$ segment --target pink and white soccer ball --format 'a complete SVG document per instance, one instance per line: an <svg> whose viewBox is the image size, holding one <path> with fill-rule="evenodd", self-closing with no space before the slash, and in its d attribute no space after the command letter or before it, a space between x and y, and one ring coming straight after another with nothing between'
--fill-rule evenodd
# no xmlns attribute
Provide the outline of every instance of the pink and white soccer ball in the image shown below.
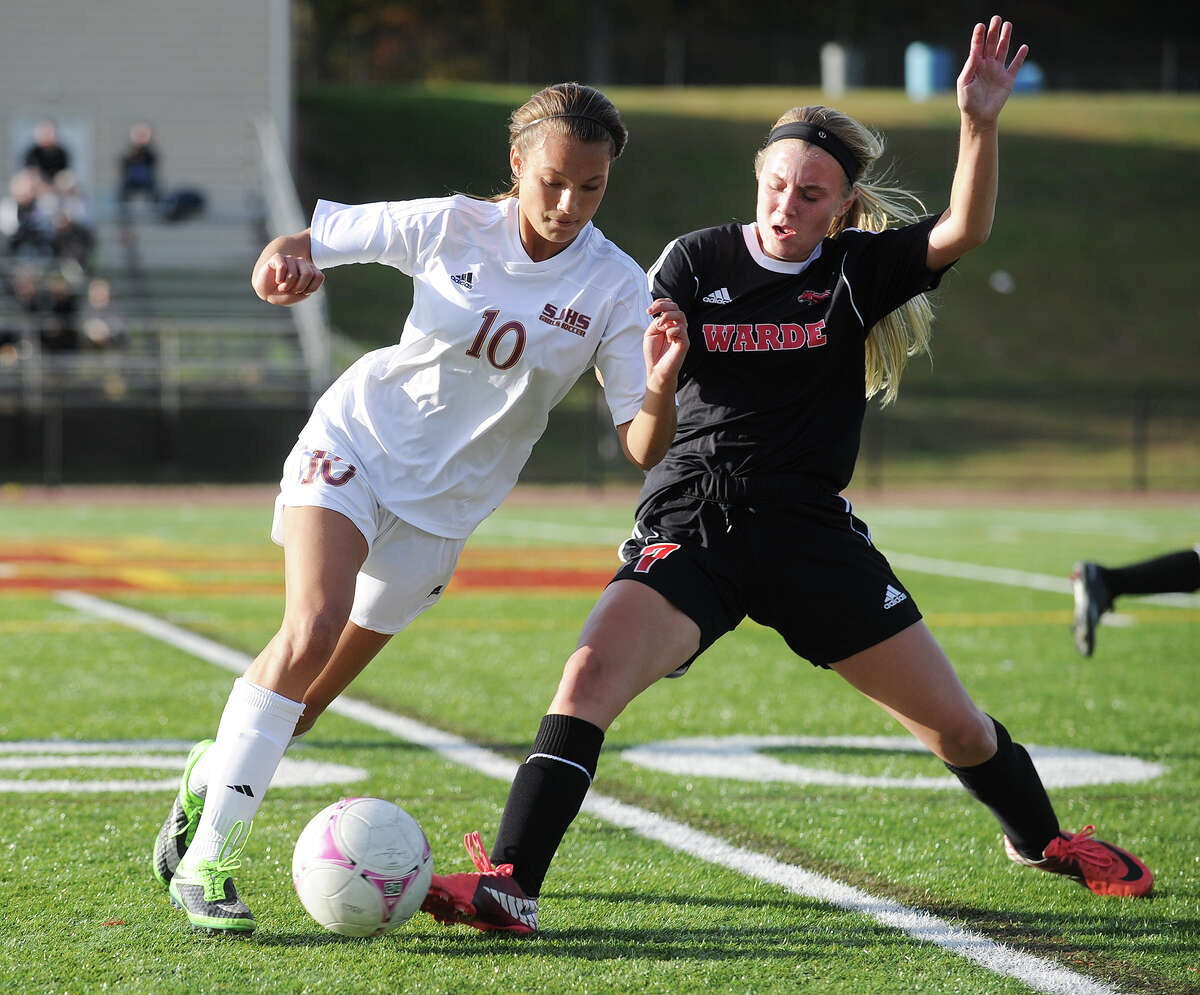
<svg viewBox="0 0 1200 995"><path fill-rule="evenodd" d="M376 798L362 797L340 800L317 813L300 834L293 853L292 872L294 886L304 908L320 925L337 934L359 937L381 934L404 923L416 912L428 891L434 867L429 843L415 819L396 804Z"/></svg>

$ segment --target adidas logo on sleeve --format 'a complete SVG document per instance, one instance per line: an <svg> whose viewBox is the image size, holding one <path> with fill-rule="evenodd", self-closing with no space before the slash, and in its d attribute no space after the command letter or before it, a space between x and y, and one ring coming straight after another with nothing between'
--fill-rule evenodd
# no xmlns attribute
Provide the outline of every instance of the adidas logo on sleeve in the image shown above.
<svg viewBox="0 0 1200 995"><path fill-rule="evenodd" d="M891 609L908 598L907 594L889 584L886 588L883 606L885 610Z"/></svg>

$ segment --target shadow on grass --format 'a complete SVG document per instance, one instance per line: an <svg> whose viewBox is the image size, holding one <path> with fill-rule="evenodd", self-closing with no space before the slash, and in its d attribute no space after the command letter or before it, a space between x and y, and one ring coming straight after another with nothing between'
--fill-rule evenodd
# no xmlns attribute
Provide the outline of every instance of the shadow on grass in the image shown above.
<svg viewBox="0 0 1200 995"><path fill-rule="evenodd" d="M548 894L551 901L638 905L651 909L665 907L737 910L756 909L795 913L799 907L813 901L811 922L756 926L548 927L531 937L479 933L466 927L440 928L420 914L388 938L350 938L316 930L285 934L256 934L247 941L265 947L301 948L372 942L397 942L421 957L473 958L500 952L512 956L555 957L600 961L633 956L642 961L707 961L818 960L837 955L838 951L898 948L926 938L866 920L848 923L840 911L824 922L817 902L802 898L754 899L691 897L640 891L581 892L565 891ZM930 912L999 943L1118 985L1130 992L1181 993L1197 991L1194 987L1154 972L1144 971L1123 958L1125 952L1186 956L1200 949L1200 942L1187 940L1200 935L1200 917L1173 920L1169 933L1161 921L1108 918L1088 909L1075 914L1041 912L1020 914L966 905L943 905ZM1093 945L1081 950L1062 934L1084 934L1109 946L1108 954L1098 953Z"/></svg>
<svg viewBox="0 0 1200 995"><path fill-rule="evenodd" d="M696 961L780 958L828 957L831 949L880 947L910 942L902 934L881 926L807 932L791 925L737 928L717 927L693 928L580 928L544 930L529 938L500 934L483 934L468 928L449 928L431 933L400 930L394 938L425 956L472 957L501 950L510 955L556 956L592 960L627 958L633 950L639 959L663 961L684 960ZM309 932L297 934L250 937L256 945L282 947L307 947L343 943L388 942L390 938L349 938L327 933Z"/></svg>

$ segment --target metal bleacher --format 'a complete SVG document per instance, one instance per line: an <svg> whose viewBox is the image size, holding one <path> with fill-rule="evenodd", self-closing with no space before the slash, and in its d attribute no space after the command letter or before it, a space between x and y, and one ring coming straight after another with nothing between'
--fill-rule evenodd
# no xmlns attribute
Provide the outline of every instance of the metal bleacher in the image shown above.
<svg viewBox="0 0 1200 995"><path fill-rule="evenodd" d="M204 473L185 465L199 443L185 436L212 435L213 445L231 447L254 433L239 433L238 424L253 425L262 439L265 425L277 423L280 428L265 435L271 463L277 464L284 452L274 438L285 439L329 379L329 333L320 300L285 309L261 302L250 289L250 270L269 234L304 228L290 176L270 128L262 128L263 182L247 210L231 214L208 211L178 222L163 221L147 202L135 202L123 218L115 210L93 223L97 242L83 283L98 277L108 281L120 341L98 349L81 333L79 349L44 352L32 327L0 356L0 443L18 441L15 475L47 482L96 478L95 449L108 446L127 463L136 463L143 449L146 466L131 468L134 477L160 476L158 464L171 464L168 477L184 479ZM19 328L29 317L14 313L15 301L9 296L0 299L0 327ZM153 446L131 444L128 437L145 431ZM9 271L18 261L3 260Z"/></svg>

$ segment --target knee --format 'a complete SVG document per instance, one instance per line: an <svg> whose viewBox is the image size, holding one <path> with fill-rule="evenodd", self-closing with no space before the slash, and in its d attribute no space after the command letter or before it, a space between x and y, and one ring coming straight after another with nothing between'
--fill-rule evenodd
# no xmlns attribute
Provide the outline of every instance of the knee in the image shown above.
<svg viewBox="0 0 1200 995"><path fill-rule="evenodd" d="M333 654L347 621L340 613L326 609L319 610L301 615L286 617L277 637L280 663L290 669L322 668Z"/></svg>
<svg viewBox="0 0 1200 995"><path fill-rule="evenodd" d="M586 701L601 696L606 688L613 684L613 668L607 664L604 654L589 646L579 647L567 660L558 690L576 700Z"/></svg>
<svg viewBox="0 0 1200 995"><path fill-rule="evenodd" d="M585 646L576 650L568 660L550 710L585 719L605 730L636 694L639 689L628 673L617 661L594 648Z"/></svg>
<svg viewBox="0 0 1200 995"><path fill-rule="evenodd" d="M954 766L964 767L973 766L983 763L995 755L998 746L995 726L991 718L977 708L956 717L955 721L938 731L939 735L937 753L946 762Z"/></svg>

